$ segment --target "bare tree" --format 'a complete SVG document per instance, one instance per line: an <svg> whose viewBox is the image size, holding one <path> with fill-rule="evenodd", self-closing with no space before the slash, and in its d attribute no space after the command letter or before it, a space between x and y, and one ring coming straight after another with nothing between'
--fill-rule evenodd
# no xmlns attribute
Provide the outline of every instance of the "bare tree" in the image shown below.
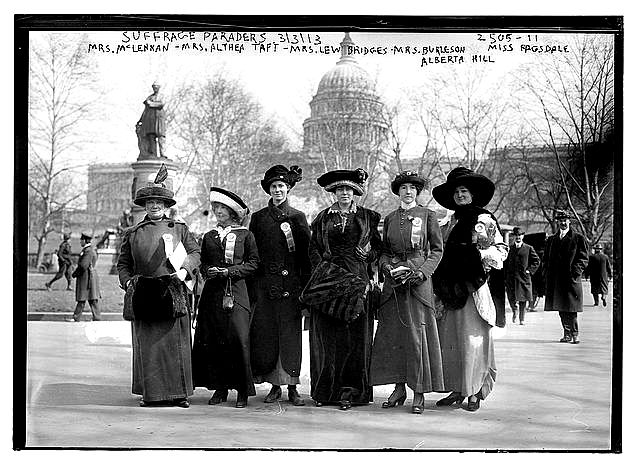
<svg viewBox="0 0 640 474"><path fill-rule="evenodd" d="M444 181L449 171L456 166L464 166L487 175L497 184L505 180L505 172L489 158L490 151L502 145L507 138L510 126L507 116L510 112L510 104L501 91L498 80L491 81L479 68L469 68L462 73L452 70L442 75L428 79L421 89L412 94L411 103L415 122L419 127L424 144L422 155L409 161L406 157L402 161L404 166L408 165L419 170L434 185Z"/></svg>
<svg viewBox="0 0 640 474"><path fill-rule="evenodd" d="M176 182L176 194L182 192L190 197L187 213L184 217L191 223L201 217L201 212L209 207L209 189L211 185L219 185L239 193L253 209L263 199L264 195L258 184L262 174L278 155L286 151L287 141L271 120L264 116L260 105L236 80L230 79L220 72L199 83L187 84L180 88L174 96L169 99L171 114L168 118L182 170Z"/></svg>
<svg viewBox="0 0 640 474"><path fill-rule="evenodd" d="M573 39L571 54L541 61L523 77L523 110L537 112L538 121L531 120L533 130L544 144L550 149L555 162L555 174L563 193L563 203L576 218L580 229L590 243L595 243L612 224L613 208L613 186L614 76L613 38L600 35L584 35Z"/></svg>
<svg viewBox="0 0 640 474"><path fill-rule="evenodd" d="M29 110L29 205L32 236L37 240L37 265L41 264L44 254L44 248L48 235L56 230L53 220L59 220L64 211L81 197L86 192L73 185L72 175L77 169L86 165L76 163L77 153L86 142L82 135L83 121L89 118L95 107L95 99L92 61L83 47L84 41L70 40L63 34L51 33L39 40L35 39L31 42L30 59ZM63 220L61 224L63 230L65 225Z"/></svg>

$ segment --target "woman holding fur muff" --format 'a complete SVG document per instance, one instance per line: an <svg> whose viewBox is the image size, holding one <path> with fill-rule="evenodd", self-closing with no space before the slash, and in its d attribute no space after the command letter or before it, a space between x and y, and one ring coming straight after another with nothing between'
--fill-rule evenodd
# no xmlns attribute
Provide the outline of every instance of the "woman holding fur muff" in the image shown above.
<svg viewBox="0 0 640 474"><path fill-rule="evenodd" d="M214 391L208 405L216 405L226 401L229 389L237 390L236 408L247 407L248 397L256 394L253 382L250 355L250 303L245 279L256 272L259 262L258 251L254 236L243 224L250 211L242 199L233 192L217 187L210 187L210 200L218 225L203 236L201 255L201 273L206 281L199 302L198 314L194 339L193 358L194 384Z"/></svg>
<svg viewBox="0 0 640 474"><path fill-rule="evenodd" d="M309 280L301 295L301 301L311 307L310 347L311 396L317 406L328 404L339 405L342 410L350 409L354 405L365 405L372 401L372 389L369 377L369 365L373 335L373 316L367 312L367 291L371 287L372 267L380 252L381 239L377 228L381 214L356 204L354 196L363 196L365 182L368 176L364 169L331 171L320 176L316 181L324 190L335 193L336 203L321 211L311 224L312 236L309 247L309 254L313 270Z"/></svg>
<svg viewBox="0 0 640 474"><path fill-rule="evenodd" d="M163 166L152 184L142 187L137 191L134 203L145 208L146 215L141 222L127 229L123 235L117 267L121 287L126 290L124 314L125 319L132 321L133 372L132 393L142 395L141 406L175 405L184 408L189 408L188 398L192 392L190 311L185 284L194 281L200 262L200 249L186 224L165 217L165 210L176 204L172 192L163 185L167 168Z"/></svg>

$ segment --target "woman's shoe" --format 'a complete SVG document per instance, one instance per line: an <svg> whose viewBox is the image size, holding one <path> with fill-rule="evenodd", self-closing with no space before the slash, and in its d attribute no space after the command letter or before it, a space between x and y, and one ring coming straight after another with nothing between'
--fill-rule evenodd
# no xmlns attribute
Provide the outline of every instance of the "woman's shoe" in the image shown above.
<svg viewBox="0 0 640 474"><path fill-rule="evenodd" d="M388 400L382 403L382 408L385 409L403 405L407 397L405 389L401 390L394 389L394 392L389 396Z"/></svg>
<svg viewBox="0 0 640 474"><path fill-rule="evenodd" d="M459 405L464 401L464 397L459 393L457 392L453 392L446 397L437 401L436 404L438 406L449 406L455 404Z"/></svg>
<svg viewBox="0 0 640 474"><path fill-rule="evenodd" d="M316 407L322 407L324 405L323 402L319 401L316 401L314 402Z"/></svg>
<svg viewBox="0 0 640 474"><path fill-rule="evenodd" d="M264 400L264 403L273 403L280 399L282 395L282 391L280 386L276 385L273 385L270 391Z"/></svg>
<svg viewBox="0 0 640 474"><path fill-rule="evenodd" d="M185 398L181 398L183 399L175 399L172 401L173 405L182 408L189 408L190 404L188 400Z"/></svg>
<svg viewBox="0 0 640 474"><path fill-rule="evenodd" d="M239 393L238 394L235 406L237 408L245 408L247 405L248 399L248 395Z"/></svg>
<svg viewBox="0 0 640 474"><path fill-rule="evenodd" d="M347 410L351 408L352 406L351 401L349 400L340 400L340 410Z"/></svg>
<svg viewBox="0 0 640 474"><path fill-rule="evenodd" d="M422 394L415 394L414 392L414 398L412 406L412 413L417 414L422 414L424 410L424 395Z"/></svg>
<svg viewBox="0 0 640 474"><path fill-rule="evenodd" d="M468 400L467 410L470 411L476 411L479 409L480 403L480 399L476 394L475 399L475 401L472 401L470 396Z"/></svg>
<svg viewBox="0 0 640 474"><path fill-rule="evenodd" d="M215 390L214 393L208 402L209 405L216 405L226 401L228 396L228 390Z"/></svg>
<svg viewBox="0 0 640 474"><path fill-rule="evenodd" d="M303 406L305 405L305 401L301 398L295 386L288 388L288 398L289 402L293 404L295 406Z"/></svg>

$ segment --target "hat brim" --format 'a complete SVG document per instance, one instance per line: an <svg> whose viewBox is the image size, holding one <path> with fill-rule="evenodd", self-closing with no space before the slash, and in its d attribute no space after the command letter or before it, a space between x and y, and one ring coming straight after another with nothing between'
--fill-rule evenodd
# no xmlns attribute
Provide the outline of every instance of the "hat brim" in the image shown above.
<svg viewBox="0 0 640 474"><path fill-rule="evenodd" d="M243 201L239 203L240 197L229 191L225 190L222 188L212 187L210 193L210 200L211 204L218 202L232 209L240 218L244 218L248 214L249 210ZM230 196L233 194L234 197Z"/></svg>
<svg viewBox="0 0 640 474"><path fill-rule="evenodd" d="M423 190L426 184L426 180L424 178L417 176L402 176L402 177L394 179L391 184L391 189L394 194L399 195L399 189L402 184L413 184L417 188L419 193Z"/></svg>
<svg viewBox="0 0 640 474"><path fill-rule="evenodd" d="M336 189L341 186L345 186L349 187L354 190L354 195L358 196L362 196L364 193L364 189L356 183L352 181L348 180L339 180L328 185L324 187L325 191L330 192L335 192Z"/></svg>
<svg viewBox="0 0 640 474"><path fill-rule="evenodd" d="M270 194L270 187L273 182L279 181L285 183L291 190L295 185L295 183L292 183L288 180L281 177L275 177L264 180L266 179L261 180L261 185L266 194Z"/></svg>
<svg viewBox="0 0 640 474"><path fill-rule="evenodd" d="M472 205L480 207L485 207L491 200L495 191L495 185L490 179L480 174L475 173L468 175L462 176L453 180L449 180L433 188L432 193L433 198L442 206L450 210L454 210L458 207L454 200L454 192L458 186L464 186L468 188L472 196Z"/></svg>
<svg viewBox="0 0 640 474"><path fill-rule="evenodd" d="M171 207L175 205L176 201L171 198L167 198L166 196L154 195L149 195L142 197L134 199L134 204L139 205L137 206L145 207L146 200L153 199L161 200L165 202L166 207Z"/></svg>

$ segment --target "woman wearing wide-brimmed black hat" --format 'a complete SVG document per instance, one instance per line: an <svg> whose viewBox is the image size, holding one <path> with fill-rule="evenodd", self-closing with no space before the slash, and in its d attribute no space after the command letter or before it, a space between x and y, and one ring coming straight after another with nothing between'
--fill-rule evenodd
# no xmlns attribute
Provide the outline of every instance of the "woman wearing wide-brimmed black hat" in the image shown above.
<svg viewBox="0 0 640 474"><path fill-rule="evenodd" d="M371 363L371 381L373 385L395 384L394 391L381 407L386 408L401 407L406 399L406 384L414 391L412 413L421 414L424 409L424 393L444 390L441 352L433 301L432 276L442 256L442 240L437 218L433 211L417 205L416 199L426 185L426 180L415 171L405 171L398 174L391 183L391 191L400 197L399 207L385 217L383 229L383 250L378 264L385 277Z"/></svg>
<svg viewBox="0 0 640 474"><path fill-rule="evenodd" d="M169 403L185 408L189 406L188 398L193 392L191 357L190 313L185 282L194 281L200 261L200 249L185 223L171 220L165 216L166 209L176 204L173 192L165 187L163 182L166 177L166 168L162 167L153 184L138 189L134 202L146 209L146 215L140 223L125 230L117 266L121 286L126 290L124 318L132 321L133 373L133 393L142 395L141 407Z"/></svg>
<svg viewBox="0 0 640 474"><path fill-rule="evenodd" d="M248 397L255 395L250 359L250 304L245 279L257 271L259 259L254 236L242 223L250 213L248 207L237 194L219 187L210 187L210 200L218 225L203 236L201 252L201 273L206 281L199 301L198 315L194 339L193 356L194 385L206 387L214 392L208 403L214 405L226 402L229 389L237 390L236 408L247 407Z"/></svg>
<svg viewBox="0 0 640 474"><path fill-rule="evenodd" d="M311 307L310 341L311 396L318 406L325 404L339 404L342 409L348 409L353 405L366 404L372 401L372 389L368 374L373 331L373 319L366 311L366 294L371 276L371 266L377 259L382 244L377 227L381 216L377 212L357 205L353 197L363 195L367 174L363 169L330 171L317 178L317 183L327 191L335 194L336 202L331 206L321 211L311 224L312 234L309 251L313 271L300 299Z"/></svg>
<svg viewBox="0 0 640 474"><path fill-rule="evenodd" d="M436 402L438 406L461 404L464 398L468 398L467 410L475 411L492 390L496 376L496 369L491 327L495 325L504 326L505 292L502 265L507 256L507 247L503 242L498 223L494 216L484 208L492 198L495 186L488 178L463 167L457 167L448 174L446 182L434 188L432 194L435 200L445 208L455 211L443 229L445 245L442 259L433 276L435 294L443 304L442 317L438 322L438 328L442 353L444 381L444 389L451 392L449 396Z"/></svg>
<svg viewBox="0 0 640 474"><path fill-rule="evenodd" d="M304 213L290 206L288 198L289 192L302 178L302 170L296 166L275 165L267 170L261 182L262 189L270 196L268 205L252 215L249 228L255 237L261 264L252 279L250 296L254 307L251 324L251 361L255 384L269 382L273 386L265 399L265 403L275 403L282 395L281 385L288 385L288 400L295 406L301 406L305 404L296 387L299 383L302 354L302 306L298 298L309 277L310 265L308 253L310 230Z"/></svg>

